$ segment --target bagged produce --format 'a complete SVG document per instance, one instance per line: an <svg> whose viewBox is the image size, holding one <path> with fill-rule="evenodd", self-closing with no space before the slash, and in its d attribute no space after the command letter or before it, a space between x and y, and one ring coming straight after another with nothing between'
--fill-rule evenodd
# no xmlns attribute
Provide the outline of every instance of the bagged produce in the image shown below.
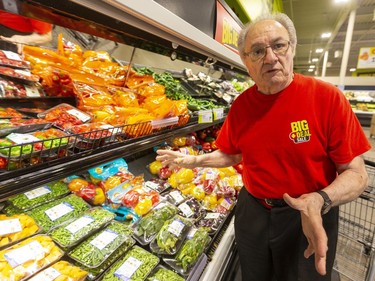
<svg viewBox="0 0 375 281"><path fill-rule="evenodd" d="M154 280L163 281L184 281L186 280L173 271L166 268L160 265L158 265L149 276L147 279L149 281L156 281Z"/></svg>

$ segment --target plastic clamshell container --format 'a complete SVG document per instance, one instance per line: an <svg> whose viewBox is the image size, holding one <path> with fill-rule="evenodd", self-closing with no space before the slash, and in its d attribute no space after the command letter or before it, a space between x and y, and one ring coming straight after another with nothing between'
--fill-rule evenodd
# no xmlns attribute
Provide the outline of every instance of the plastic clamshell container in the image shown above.
<svg viewBox="0 0 375 281"><path fill-rule="evenodd" d="M83 281L85 280L88 273L80 268L66 261L59 261L57 262L51 266L43 270L28 280L31 281L44 281L55 280L59 277L61 280L70 281Z"/></svg>
<svg viewBox="0 0 375 281"><path fill-rule="evenodd" d="M184 241L192 226L192 221L176 214L174 217L164 222L164 223L161 229L152 241L151 240L150 247L151 251L156 254L168 256L176 254L182 245Z"/></svg>
<svg viewBox="0 0 375 281"><path fill-rule="evenodd" d="M26 84L31 85L39 81L39 76L31 73L29 70L25 69L14 69L10 67L2 66L0 66L0 76L10 79L17 82Z"/></svg>
<svg viewBox="0 0 375 281"><path fill-rule="evenodd" d="M150 243L160 230L166 220L170 219L176 215L178 210L177 207L170 203L165 201L161 201L161 202L157 204L154 208L152 208L148 214L141 218L132 225L133 233L133 237L142 245L146 245Z"/></svg>
<svg viewBox="0 0 375 281"><path fill-rule="evenodd" d="M22 241L12 246L0 251L0 264L2 264L2 268L0 270L0 280L5 281L22 281L26 279L57 261L65 254L53 241L49 236L40 234Z"/></svg>
<svg viewBox="0 0 375 281"><path fill-rule="evenodd" d="M32 236L41 233L41 227L36 223L34 219L29 216L25 214L18 214L10 216L0 214L0 249L10 246Z"/></svg>
<svg viewBox="0 0 375 281"><path fill-rule="evenodd" d="M89 277L92 269L96 269L92 272L99 274L104 271L107 267L101 265L106 264L111 264L131 247L136 243L130 235L131 229L122 223L115 221L111 221L107 226L84 241L82 242L67 253L69 257L89 272Z"/></svg>
<svg viewBox="0 0 375 281"><path fill-rule="evenodd" d="M194 222L198 220L204 216L206 212L203 208L202 206L196 198L192 197L178 205L178 210L179 208L178 214L186 218L193 220Z"/></svg>
<svg viewBox="0 0 375 281"><path fill-rule="evenodd" d="M164 281L172 281L170 280L177 281L185 281L185 279L175 272L159 264L159 265L154 268L154 269L150 274L148 278L148 280L155 281L153 280Z"/></svg>
<svg viewBox="0 0 375 281"><path fill-rule="evenodd" d="M102 281L123 281L121 280L135 281L146 280L147 277L158 264L159 262L159 258L146 250L140 247L135 245L125 254L125 256L118 260L114 265L109 268L103 276Z"/></svg>
<svg viewBox="0 0 375 281"><path fill-rule="evenodd" d="M164 258L163 261L171 267L175 271L183 276L188 276L193 268L199 260L200 256L204 253L211 240L211 239L208 233L208 228L197 228L193 227L188 234L182 246L177 253L173 258Z"/></svg>
<svg viewBox="0 0 375 281"><path fill-rule="evenodd" d="M106 225L115 218L115 214L107 210L100 207L95 207L86 211L80 216L70 220L54 228L48 233L52 238L60 247L64 248L70 248L76 245L81 241L87 237L94 233Z"/></svg>
<svg viewBox="0 0 375 281"><path fill-rule="evenodd" d="M17 209L24 212L32 209L46 203L53 201L62 197L70 193L70 191L67 185L61 181L55 181L31 190L24 193L18 194L11 197L6 201Z"/></svg>
<svg viewBox="0 0 375 281"><path fill-rule="evenodd" d="M46 121L51 122L56 126L63 129L67 129L74 125L78 125L89 122L92 119L90 115L69 104L65 103L62 103L58 105L38 114L38 118L44 118Z"/></svg>
<svg viewBox="0 0 375 281"><path fill-rule="evenodd" d="M41 205L27 212L30 216L34 218L37 222L43 229L46 232L50 231L50 229L59 225L67 221L80 215L84 212L90 208L90 205L81 198L75 195L76 194L72 194L67 196L49 203Z"/></svg>

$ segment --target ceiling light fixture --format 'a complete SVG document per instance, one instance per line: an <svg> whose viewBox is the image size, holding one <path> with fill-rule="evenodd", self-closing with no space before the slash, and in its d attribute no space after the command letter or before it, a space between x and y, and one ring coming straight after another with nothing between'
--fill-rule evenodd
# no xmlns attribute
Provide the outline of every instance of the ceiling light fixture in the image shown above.
<svg viewBox="0 0 375 281"><path fill-rule="evenodd" d="M332 34L330 33L332 32L325 32L327 33L322 33L321 36L321 38L330 38Z"/></svg>
<svg viewBox="0 0 375 281"><path fill-rule="evenodd" d="M314 51L317 53L322 53L323 51L323 49L321 48L319 48Z"/></svg>
<svg viewBox="0 0 375 281"><path fill-rule="evenodd" d="M310 65L309 67L310 69L314 69L315 67L315 65Z"/></svg>
<svg viewBox="0 0 375 281"><path fill-rule="evenodd" d="M352 72L356 71L356 68L350 68L349 71Z"/></svg>
<svg viewBox="0 0 375 281"><path fill-rule="evenodd" d="M335 3L337 4L346 3L350 1L348 0L335 0Z"/></svg>
<svg viewBox="0 0 375 281"><path fill-rule="evenodd" d="M310 69L309 67L308 72L313 72L315 70L311 68Z"/></svg>
<svg viewBox="0 0 375 281"><path fill-rule="evenodd" d="M318 62L320 60L318 58L314 58L313 57L312 62Z"/></svg>

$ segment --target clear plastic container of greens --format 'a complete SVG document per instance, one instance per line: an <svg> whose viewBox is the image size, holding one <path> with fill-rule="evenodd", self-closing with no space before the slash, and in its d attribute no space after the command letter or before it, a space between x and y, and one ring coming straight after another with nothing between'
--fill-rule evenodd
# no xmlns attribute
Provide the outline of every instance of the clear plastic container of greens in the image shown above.
<svg viewBox="0 0 375 281"><path fill-rule="evenodd" d="M154 280L161 281L184 281L186 280L175 272L159 264L151 273L147 279L147 281L156 281Z"/></svg>
<svg viewBox="0 0 375 281"><path fill-rule="evenodd" d="M18 194L13 196L8 199L8 203L12 205L17 209L24 212L43 204L53 201L70 193L70 191L67 185L61 181L55 181L31 190L24 193Z"/></svg>
<svg viewBox="0 0 375 281"><path fill-rule="evenodd" d="M176 254L179 249L184 241L186 236L189 232L192 225L192 221L176 214L174 217L164 222L163 226L153 240L151 241L150 246L151 251L159 255L164 255L168 256Z"/></svg>
<svg viewBox="0 0 375 281"><path fill-rule="evenodd" d="M27 212L30 216L34 218L37 222L43 229L46 232L55 227L69 220L79 216L84 212L90 208L90 205L81 198L75 195L76 194L72 194L67 196L49 203L41 205Z"/></svg>
<svg viewBox="0 0 375 281"><path fill-rule="evenodd" d="M48 233L56 243L60 246L65 249L70 248L76 245L81 241L106 225L115 218L115 214L107 210L100 207L95 207L86 211L78 217L68 221L61 225L53 229Z"/></svg>
<svg viewBox="0 0 375 281"><path fill-rule="evenodd" d="M149 244L159 231L162 227L165 221L172 218L176 215L178 210L177 207L170 203L165 201L162 201L155 206L150 212L143 217L138 220L131 226L134 231L133 236L141 245L145 245Z"/></svg>
<svg viewBox="0 0 375 281"><path fill-rule="evenodd" d="M130 236L131 232L130 228L122 223L117 221L111 221L107 226L84 241L72 249L67 254L77 265L89 272L88 278L91 280L95 278L103 272L115 261L127 251L131 247L135 244L135 240Z"/></svg>
<svg viewBox="0 0 375 281"><path fill-rule="evenodd" d="M204 227L195 228L194 226L187 235L186 239L177 253L173 258L163 258L164 262L170 266L175 271L185 277L189 275L192 269L198 261L200 257L204 252L211 239L209 235L209 229Z"/></svg>
<svg viewBox="0 0 375 281"><path fill-rule="evenodd" d="M158 264L159 262L159 258L146 250L140 247L135 245L120 259L112 266L107 270L103 276L102 281L120 281L124 280L133 281L141 281L146 280L147 277Z"/></svg>

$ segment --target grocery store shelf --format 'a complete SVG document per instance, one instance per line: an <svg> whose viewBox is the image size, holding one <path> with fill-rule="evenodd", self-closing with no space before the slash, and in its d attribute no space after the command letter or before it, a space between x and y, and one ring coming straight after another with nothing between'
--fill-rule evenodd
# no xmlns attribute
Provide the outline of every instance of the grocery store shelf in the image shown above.
<svg viewBox="0 0 375 281"><path fill-rule="evenodd" d="M223 122L223 119L208 123L199 124L194 121L182 127L161 131L152 135L133 139L125 143L116 143L107 145L90 151L86 153L80 153L17 170L11 171L3 171L0 175L0 202L6 200L9 196L23 192L42 185L51 181L61 179L72 174L86 171L99 163L107 162L122 157L128 157L151 148L165 141L174 136L183 135L206 128L219 123Z"/></svg>

